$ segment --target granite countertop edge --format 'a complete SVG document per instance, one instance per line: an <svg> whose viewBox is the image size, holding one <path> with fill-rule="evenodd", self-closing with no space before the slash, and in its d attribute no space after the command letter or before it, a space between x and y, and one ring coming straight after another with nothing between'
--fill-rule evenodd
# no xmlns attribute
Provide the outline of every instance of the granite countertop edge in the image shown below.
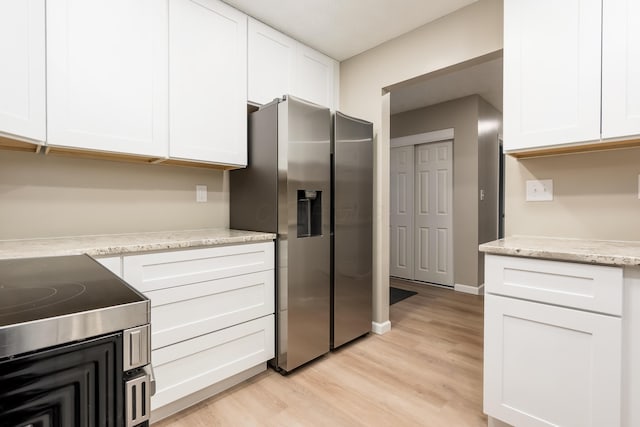
<svg viewBox="0 0 640 427"><path fill-rule="evenodd" d="M575 262L616 266L640 266L640 241L632 241L576 239L530 236L513 236L482 244L478 248L483 253L493 254Z"/></svg>
<svg viewBox="0 0 640 427"><path fill-rule="evenodd" d="M0 240L0 259L9 259L86 254L95 257L117 256L119 255L178 249L218 246L232 244L252 243L275 240L277 234L222 228L210 228L212 229L185 230L104 235L91 235L34 239L6 240Z"/></svg>

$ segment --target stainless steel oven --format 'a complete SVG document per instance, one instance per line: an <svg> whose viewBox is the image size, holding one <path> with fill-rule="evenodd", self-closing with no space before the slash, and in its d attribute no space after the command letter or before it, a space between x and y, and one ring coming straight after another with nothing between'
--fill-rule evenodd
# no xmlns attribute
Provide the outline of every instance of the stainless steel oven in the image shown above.
<svg viewBox="0 0 640 427"><path fill-rule="evenodd" d="M150 356L149 300L87 255L13 260L0 260L0 426L33 427L60 426L108 426L121 427L148 426L151 395L155 392Z"/></svg>

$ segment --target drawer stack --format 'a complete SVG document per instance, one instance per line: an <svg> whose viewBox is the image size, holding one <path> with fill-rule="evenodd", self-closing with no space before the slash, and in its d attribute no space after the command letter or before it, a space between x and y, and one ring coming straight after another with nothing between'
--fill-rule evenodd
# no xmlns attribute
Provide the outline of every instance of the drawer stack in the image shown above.
<svg viewBox="0 0 640 427"><path fill-rule="evenodd" d="M248 244L135 255L123 257L123 278L151 299L152 349L152 361L156 375L157 391L152 400L152 410L156 410L175 401L261 364L274 357L274 242L261 242Z"/></svg>

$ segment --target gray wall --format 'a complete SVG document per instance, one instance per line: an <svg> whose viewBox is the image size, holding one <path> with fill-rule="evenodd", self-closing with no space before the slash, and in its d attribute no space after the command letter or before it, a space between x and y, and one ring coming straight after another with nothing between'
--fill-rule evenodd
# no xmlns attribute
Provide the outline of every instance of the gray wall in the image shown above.
<svg viewBox="0 0 640 427"><path fill-rule="evenodd" d="M478 281L478 191L479 162L478 155L478 115L480 98L474 95L428 107L397 114L391 116L391 138L417 134L449 128L454 128L453 159L453 181L454 187L453 214L454 278L455 283L477 287L483 281Z"/></svg>
<svg viewBox="0 0 640 427"><path fill-rule="evenodd" d="M479 191L484 189L484 200L479 199L478 214L478 243L484 243L498 238L498 213L499 183L499 137L502 125L502 114L492 106L480 97L479 101L478 134L478 183ZM484 283L484 254L478 251L478 277L479 283Z"/></svg>
<svg viewBox="0 0 640 427"><path fill-rule="evenodd" d="M228 226L228 185L226 173L217 170L186 167L155 165L144 165L120 162L47 156L31 153L0 151L0 239L11 239L170 230ZM204 184L208 186L208 203L195 203L195 184Z"/></svg>

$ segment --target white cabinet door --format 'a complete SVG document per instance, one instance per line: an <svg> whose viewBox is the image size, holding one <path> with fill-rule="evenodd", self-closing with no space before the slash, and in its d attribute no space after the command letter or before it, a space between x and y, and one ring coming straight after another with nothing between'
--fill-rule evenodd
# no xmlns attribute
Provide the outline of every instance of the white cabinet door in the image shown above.
<svg viewBox="0 0 640 427"><path fill-rule="evenodd" d="M560 2L552 0L504 0L504 148L508 151L587 141L598 141L600 137L601 0L569 0Z"/></svg>
<svg viewBox="0 0 640 427"><path fill-rule="evenodd" d="M336 109L337 105L338 70L339 66L336 61L302 44L298 44L297 50L293 89L291 94L301 98L332 109Z"/></svg>
<svg viewBox="0 0 640 427"><path fill-rule="evenodd" d="M622 323L621 318L492 295L485 295L484 411L489 415L519 427L536 426L620 426L621 406L621 347Z"/></svg>
<svg viewBox="0 0 640 427"><path fill-rule="evenodd" d="M0 133L41 143L46 139L45 90L45 0L2 0L0 4L0 52L2 56L2 64L0 68Z"/></svg>
<svg viewBox="0 0 640 427"><path fill-rule="evenodd" d="M292 84L295 62L297 41L252 18L249 18L248 27L248 99L254 103L263 104L269 103L275 98L281 97L292 92Z"/></svg>
<svg viewBox="0 0 640 427"><path fill-rule="evenodd" d="M603 4L602 55L602 138L616 138L640 134L640 27L638 23L640 19L640 3L636 0L604 0Z"/></svg>
<svg viewBox="0 0 640 427"><path fill-rule="evenodd" d="M243 166L247 164L247 16L217 0L170 0L169 35L170 63L170 140L169 155L173 158Z"/></svg>
<svg viewBox="0 0 640 427"><path fill-rule="evenodd" d="M48 144L53 145L158 157L165 157L167 153L168 115L167 0L47 0L47 84Z"/></svg>

